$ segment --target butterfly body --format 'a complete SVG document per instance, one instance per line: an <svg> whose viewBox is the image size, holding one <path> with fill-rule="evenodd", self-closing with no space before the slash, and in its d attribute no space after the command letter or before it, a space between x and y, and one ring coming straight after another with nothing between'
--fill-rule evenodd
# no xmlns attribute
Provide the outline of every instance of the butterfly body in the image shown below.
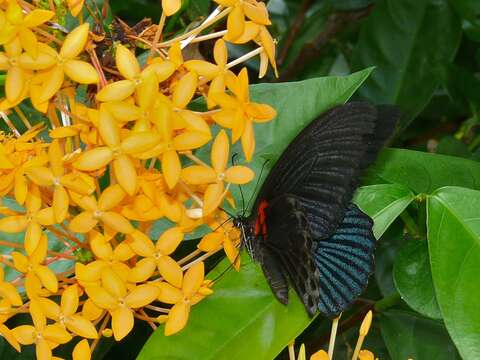
<svg viewBox="0 0 480 360"><path fill-rule="evenodd" d="M392 133L398 116L396 110L389 106L376 107L366 103L350 103L330 110L311 123L293 140L277 161L259 192L250 217L237 218L236 223L244 235L244 244L252 258L260 264L273 293L281 303L288 304L288 287L293 286L311 317L318 311L333 317L348 307L367 285L369 275L373 272L375 240L372 230L373 221L350 201L363 172L374 160L378 152Z"/></svg>

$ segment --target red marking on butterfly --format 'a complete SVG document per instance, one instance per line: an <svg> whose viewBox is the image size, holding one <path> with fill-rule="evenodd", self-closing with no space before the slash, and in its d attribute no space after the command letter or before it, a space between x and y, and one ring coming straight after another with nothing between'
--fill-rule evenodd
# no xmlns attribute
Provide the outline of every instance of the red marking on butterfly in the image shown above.
<svg viewBox="0 0 480 360"><path fill-rule="evenodd" d="M259 205L258 210L258 215L255 224L255 236L261 235L266 238L267 232L266 216L265 211L269 205L267 201L266 200L262 200Z"/></svg>

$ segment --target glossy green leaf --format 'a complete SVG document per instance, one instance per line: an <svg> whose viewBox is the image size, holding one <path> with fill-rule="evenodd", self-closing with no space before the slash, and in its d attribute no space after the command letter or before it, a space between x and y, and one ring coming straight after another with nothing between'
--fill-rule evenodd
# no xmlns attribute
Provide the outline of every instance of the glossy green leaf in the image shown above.
<svg viewBox="0 0 480 360"><path fill-rule="evenodd" d="M404 129L426 105L440 82L439 73L446 65L450 63L456 53L461 35L461 27L460 20L452 9L448 0L387 0L377 2L374 9L366 21L360 32L360 38L354 53L354 69L374 65L378 67L361 90L360 94L375 102L382 103L394 103L400 106L403 111L400 128Z"/></svg>
<svg viewBox="0 0 480 360"><path fill-rule="evenodd" d="M243 266L239 273L231 271L216 284L213 295L193 308L188 326L179 334L169 337L163 336L163 327L159 328L147 342L139 356L140 360L159 359L244 359L248 358L263 359L271 359L283 349L289 342L301 333L311 321L296 295L291 291L290 304L285 307L274 298L258 266L252 264L247 255L243 260ZM344 103L361 84L372 70L370 68L346 77L328 77L287 84L265 84L252 86L251 93L253 101L271 104L277 109L278 116L274 121L256 126L255 131L257 142L256 155L250 164L259 175L265 158L270 158L272 164L298 132L317 116L333 106ZM254 191L256 179L251 185L242 187L246 198L250 198ZM224 261L209 274L208 278L213 279L228 263ZM236 200L241 199L236 192Z"/></svg>
<svg viewBox="0 0 480 360"><path fill-rule="evenodd" d="M402 149L386 149L380 155L376 162L370 169L366 178L366 184L391 183L395 183L405 185L415 193L430 193L439 188L445 186L459 186L480 189L480 163L475 161L454 157Z"/></svg>
<svg viewBox="0 0 480 360"><path fill-rule="evenodd" d="M373 230L376 238L379 239L387 229L393 222L406 208L414 199L415 195L405 186L398 184L379 184L375 185L365 186L358 189L354 200L356 204L374 220L374 226Z"/></svg>
<svg viewBox="0 0 480 360"><path fill-rule="evenodd" d="M382 335L389 351L392 360L404 360L409 359L422 360L426 359L445 360L455 360L460 358L442 323L431 319L425 318L417 314L404 311L394 310L390 310L382 314L380 321Z"/></svg>
<svg viewBox="0 0 480 360"><path fill-rule="evenodd" d="M414 310L428 317L439 319L442 317L436 298L430 266L427 241L422 240L409 240L401 249L396 258L394 265L394 279L396 287L404 301Z"/></svg>
<svg viewBox="0 0 480 360"><path fill-rule="evenodd" d="M258 265L252 263L247 254L242 257L242 267L240 272L230 271L218 282L214 288L215 293L201 303L193 307L188 326L180 333L167 338L163 334L163 328L153 334L145 345L137 360L170 359L232 359L272 359L292 340L307 327L310 320L304 309L303 305L293 291L289 292L290 300L289 306L284 306L274 299L261 270ZM229 265L228 261L223 261L208 277L213 278L219 274Z"/></svg>
<svg viewBox="0 0 480 360"><path fill-rule="evenodd" d="M460 353L464 359L480 359L480 308L477 303L480 298L480 291L478 273L478 266L480 262L480 191L455 187L447 187L437 190L428 200L428 237L432 274L438 302L447 328Z"/></svg>

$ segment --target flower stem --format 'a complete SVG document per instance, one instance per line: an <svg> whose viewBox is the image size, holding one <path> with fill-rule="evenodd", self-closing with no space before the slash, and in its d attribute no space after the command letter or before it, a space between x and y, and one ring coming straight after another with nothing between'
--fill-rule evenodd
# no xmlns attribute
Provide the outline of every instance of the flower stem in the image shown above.
<svg viewBox="0 0 480 360"><path fill-rule="evenodd" d="M246 61L263 52L263 47L260 47L250 52L231 62L226 65L226 68L229 69L241 63Z"/></svg>

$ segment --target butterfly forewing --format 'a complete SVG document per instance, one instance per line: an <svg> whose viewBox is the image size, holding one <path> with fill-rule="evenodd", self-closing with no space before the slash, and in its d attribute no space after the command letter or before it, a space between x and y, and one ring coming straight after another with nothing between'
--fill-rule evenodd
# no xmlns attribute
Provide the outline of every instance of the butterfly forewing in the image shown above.
<svg viewBox="0 0 480 360"><path fill-rule="evenodd" d="M374 160L377 154L394 131L398 113L393 107L387 106L376 107L366 103L350 103L330 110L307 126L292 142L280 157L261 188L250 218L250 224L254 224L254 235L250 240L267 279L276 297L283 303L288 302L288 280L292 285L306 307L307 312L311 315L318 309L327 316L334 316L346 309L365 288L374 265L373 255L375 240L372 231L373 221L350 202L363 172Z"/></svg>
<svg viewBox="0 0 480 360"><path fill-rule="evenodd" d="M281 194L289 193L296 196L304 206L315 238L326 238L332 234L342 219L346 208L358 184L361 173L374 159L378 150L394 130L390 121L379 121L377 108L367 103L351 103L332 109L314 121L297 136L287 148L277 162L263 185L257 200L271 199ZM382 133L377 136L378 129L382 129Z"/></svg>

